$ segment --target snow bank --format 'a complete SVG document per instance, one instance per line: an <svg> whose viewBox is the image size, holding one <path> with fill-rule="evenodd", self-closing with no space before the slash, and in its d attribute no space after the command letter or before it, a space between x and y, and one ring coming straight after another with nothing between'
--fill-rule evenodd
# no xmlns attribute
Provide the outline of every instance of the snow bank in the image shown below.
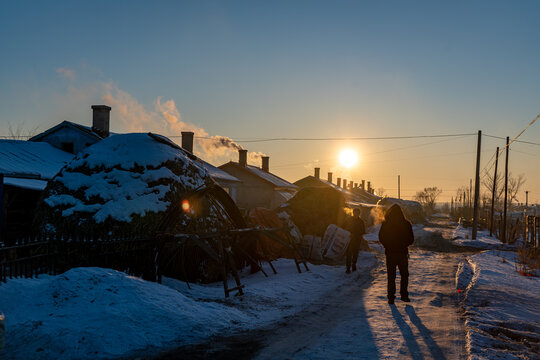
<svg viewBox="0 0 540 360"><path fill-rule="evenodd" d="M246 285L244 296L224 299L222 283L203 285L192 284L189 290L184 282L166 278L163 285L142 280L113 270L97 268L76 268L57 276L44 276L37 279L14 279L0 286L0 310L6 314L6 343L3 355L9 359L96 359L149 354L163 349L196 342L227 331L250 329L266 325L301 310L313 300L324 296L342 284L355 282L360 275L374 266L376 261L372 253L360 253L359 268L355 275L344 276L344 267L318 266L311 265L309 271L298 274L293 260L283 259L273 262L279 274L265 278L260 272L252 275L243 274L242 283Z"/></svg>
<svg viewBox="0 0 540 360"><path fill-rule="evenodd" d="M466 317L467 349L471 359L512 359L535 358L540 352L540 314L538 310L540 306L540 278L522 276L516 270L516 253L491 250L469 257L460 264L456 276L456 287L462 301Z"/></svg>
<svg viewBox="0 0 540 360"><path fill-rule="evenodd" d="M472 240L472 228L464 228L462 224L458 224L453 233L453 243L460 246L475 247L473 248L486 249L513 250L517 248L517 244L504 244L498 239L494 237L489 237L489 231L483 230L478 230L476 240Z"/></svg>

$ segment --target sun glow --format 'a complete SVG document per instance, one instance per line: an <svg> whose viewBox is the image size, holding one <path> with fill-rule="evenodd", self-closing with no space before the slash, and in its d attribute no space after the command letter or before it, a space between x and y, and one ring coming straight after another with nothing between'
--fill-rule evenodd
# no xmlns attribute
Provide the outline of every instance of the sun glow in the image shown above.
<svg viewBox="0 0 540 360"><path fill-rule="evenodd" d="M353 167L358 161L358 156L356 152L354 150L350 149L345 149L344 151L343 149L339 155L339 160L340 164L347 168Z"/></svg>

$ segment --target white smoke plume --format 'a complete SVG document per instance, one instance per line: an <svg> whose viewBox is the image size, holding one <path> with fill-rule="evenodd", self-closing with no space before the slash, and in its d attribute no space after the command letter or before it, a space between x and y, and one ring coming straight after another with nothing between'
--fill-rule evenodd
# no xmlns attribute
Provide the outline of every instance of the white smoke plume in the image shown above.
<svg viewBox="0 0 540 360"><path fill-rule="evenodd" d="M204 129L196 125L183 120L174 100L163 100L160 96L155 100L152 109L148 109L129 93L120 89L113 81L90 84L81 87L69 86L68 91L59 102L67 115L75 106L88 108L96 101L100 101L104 104L112 107L111 118L111 132L153 132L167 136L177 143L181 145L181 131L193 131L195 136L194 145L194 154L205 160L218 164L229 160L238 161L238 150L243 149L241 145L227 137L219 135L211 135ZM257 152L248 152L248 163L260 166L260 158L265 154ZM69 73L58 68L57 73L63 77L69 77Z"/></svg>

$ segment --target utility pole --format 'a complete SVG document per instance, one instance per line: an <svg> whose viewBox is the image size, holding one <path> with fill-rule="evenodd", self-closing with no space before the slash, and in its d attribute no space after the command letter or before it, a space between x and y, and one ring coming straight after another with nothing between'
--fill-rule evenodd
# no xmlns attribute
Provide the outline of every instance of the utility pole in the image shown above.
<svg viewBox="0 0 540 360"><path fill-rule="evenodd" d="M527 210L528 208L528 192L530 191L525 191L526 193L526 205L525 206Z"/></svg>
<svg viewBox="0 0 540 360"><path fill-rule="evenodd" d="M400 199L400 175L398 175L398 199Z"/></svg>
<svg viewBox="0 0 540 360"><path fill-rule="evenodd" d="M490 221L490 235L491 237L493 233L494 213L495 195L496 191L497 181L497 171L498 165L499 151L499 147L497 147L496 153L495 168L493 181L492 196L491 210Z"/></svg>
<svg viewBox="0 0 540 360"><path fill-rule="evenodd" d="M473 217L472 238L474 241L477 237L478 213L478 206L480 186L480 174L479 176L480 168L481 141L482 132L479 129L478 133L477 152L476 172L475 181L474 205Z"/></svg>
<svg viewBox="0 0 540 360"><path fill-rule="evenodd" d="M507 214L507 205L508 183L508 169L509 147L509 138L507 135L506 142L506 149L505 170L505 189L504 204L503 225L502 238L502 242L505 243L506 241L506 236Z"/></svg>

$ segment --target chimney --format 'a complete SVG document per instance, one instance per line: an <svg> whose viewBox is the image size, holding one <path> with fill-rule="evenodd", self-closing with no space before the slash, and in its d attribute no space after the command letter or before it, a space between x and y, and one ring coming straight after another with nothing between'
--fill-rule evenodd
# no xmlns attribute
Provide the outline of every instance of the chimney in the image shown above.
<svg viewBox="0 0 540 360"><path fill-rule="evenodd" d="M269 156L262 156L262 170L266 172L269 172Z"/></svg>
<svg viewBox="0 0 540 360"><path fill-rule="evenodd" d="M347 180L345 179L344 178L342 184L344 189L348 188L347 187Z"/></svg>
<svg viewBox="0 0 540 360"><path fill-rule="evenodd" d="M239 152L239 165L242 167L247 167L247 153L248 151L244 149L240 149Z"/></svg>
<svg viewBox="0 0 540 360"><path fill-rule="evenodd" d="M362 190L365 190L365 180L362 180L361 182L361 186Z"/></svg>
<svg viewBox="0 0 540 360"><path fill-rule="evenodd" d="M186 132L182 131L181 133L182 137L182 148L190 153L193 153L193 148L194 132Z"/></svg>
<svg viewBox="0 0 540 360"><path fill-rule="evenodd" d="M110 133L110 115L111 107L104 105L92 105L91 107L93 111L92 131L93 131L99 135L104 138L108 137Z"/></svg>
<svg viewBox="0 0 540 360"><path fill-rule="evenodd" d="M332 180L333 173L332 172L328 172L328 182L331 183L332 183L333 178Z"/></svg>
<svg viewBox="0 0 540 360"><path fill-rule="evenodd" d="M367 191L371 193L371 183L369 180L367 183L367 188L368 190Z"/></svg>
<svg viewBox="0 0 540 360"><path fill-rule="evenodd" d="M354 183L354 188L357 188L358 187L358 183Z"/></svg>
<svg viewBox="0 0 540 360"><path fill-rule="evenodd" d="M341 178L338 177L337 180L337 187L341 187Z"/></svg>
<svg viewBox="0 0 540 360"><path fill-rule="evenodd" d="M321 178L320 177L320 168L316 167L315 169L314 167L314 177L317 179Z"/></svg>

